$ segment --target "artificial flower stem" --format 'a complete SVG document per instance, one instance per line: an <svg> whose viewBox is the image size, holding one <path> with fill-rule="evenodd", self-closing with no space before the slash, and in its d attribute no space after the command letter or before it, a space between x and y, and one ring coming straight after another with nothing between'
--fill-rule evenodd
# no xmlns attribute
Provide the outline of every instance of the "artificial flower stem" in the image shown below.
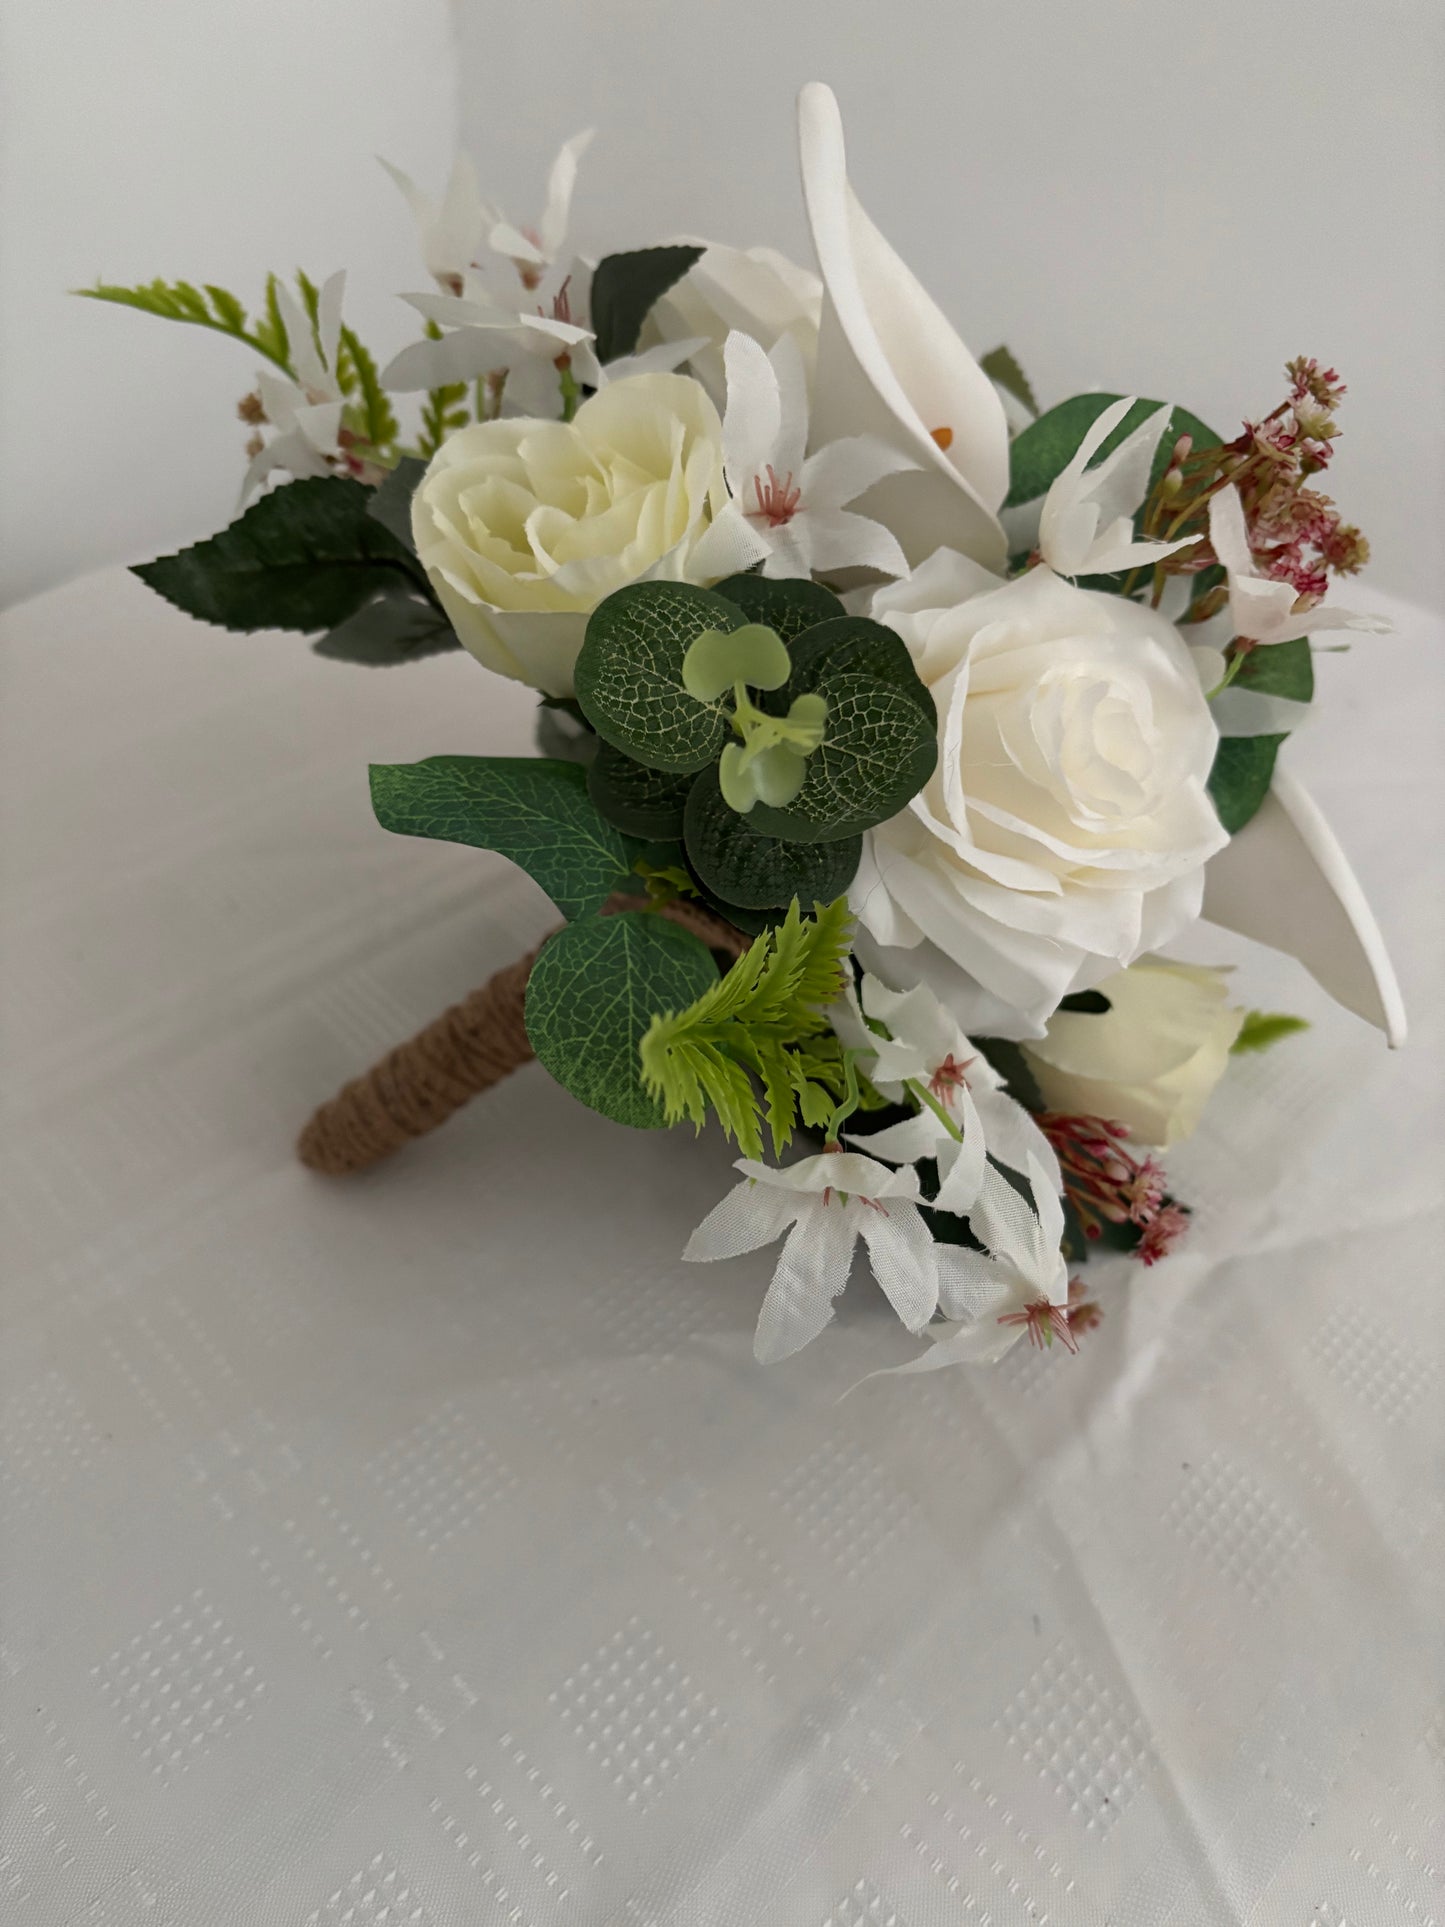
<svg viewBox="0 0 1445 1927"><path fill-rule="evenodd" d="M825 1126L825 1136L828 1147L833 1148L841 1141L842 1127L858 1108L861 1101L861 1096L855 1062L861 1053L854 1049L846 1049L842 1055L846 1083L844 1095Z"/></svg>
<svg viewBox="0 0 1445 1927"><path fill-rule="evenodd" d="M581 388L573 371L569 357L563 355L557 363L562 403L562 421L568 423L573 420L582 397Z"/></svg>
<svg viewBox="0 0 1445 1927"><path fill-rule="evenodd" d="M963 1133L942 1104L919 1078L905 1079L905 1087L935 1116L955 1142L963 1143Z"/></svg>

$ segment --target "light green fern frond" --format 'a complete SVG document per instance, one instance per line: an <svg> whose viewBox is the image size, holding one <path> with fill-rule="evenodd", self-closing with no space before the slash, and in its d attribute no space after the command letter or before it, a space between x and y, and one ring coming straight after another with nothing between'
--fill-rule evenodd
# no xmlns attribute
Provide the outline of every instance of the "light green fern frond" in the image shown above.
<svg viewBox="0 0 1445 1927"><path fill-rule="evenodd" d="M268 282L265 315L252 321L237 297L228 290L208 284L201 288L184 281L168 282L160 279L133 287L102 283L92 288L74 290L83 297L123 305L170 320L201 326L239 340L291 375L288 338L275 299L273 275Z"/></svg>
<svg viewBox="0 0 1445 1927"><path fill-rule="evenodd" d="M339 385L351 404L348 412L356 418L350 425L376 451L385 455L393 452L400 433L399 424L389 398L381 385L375 361L353 330L345 325L340 329L336 374Z"/></svg>
<svg viewBox="0 0 1445 1927"><path fill-rule="evenodd" d="M775 1156L787 1145L799 1121L818 1128L831 1117L847 1080L842 1050L829 1030L826 1008L839 995L851 928L845 900L841 899L804 919L795 899L782 923L759 936L722 979L683 1011L656 1015L640 1044L642 1081L662 1105L669 1124L687 1120L700 1128L710 1111L747 1156L761 1156L765 1122Z"/></svg>

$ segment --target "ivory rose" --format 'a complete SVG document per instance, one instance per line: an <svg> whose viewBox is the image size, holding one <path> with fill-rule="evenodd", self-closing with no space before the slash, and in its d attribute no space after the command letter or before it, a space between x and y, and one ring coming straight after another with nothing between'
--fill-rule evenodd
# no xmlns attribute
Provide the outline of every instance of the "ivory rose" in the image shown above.
<svg viewBox="0 0 1445 1927"><path fill-rule="evenodd" d="M1166 940L1199 915L1205 861L1228 841L1205 788L1218 739L1189 649L1171 624L1145 606L1075 587L1041 566L1005 583L961 555L940 550L908 580L877 591L871 613L901 636L938 709L939 757L935 775L904 812L869 833L851 895L864 965L896 988L927 981L971 1033L1036 1038L1064 994L1093 984Z"/></svg>
<svg viewBox="0 0 1445 1927"><path fill-rule="evenodd" d="M477 424L450 436L435 455L412 500L412 526L418 554L464 646L488 667L559 698L572 695L574 666L590 611L613 590L642 579L687 580L692 547L727 500L718 412L698 381L672 374L650 374L611 383L581 405L572 423L512 418Z"/></svg>
<svg viewBox="0 0 1445 1927"><path fill-rule="evenodd" d="M1105 1013L1055 1011L1041 1040L1024 1045L1024 1053L1050 1109L1075 1115L1102 1117L1122 1125L1133 1139L1146 1146L1165 1149L1193 1133L1205 1104L1223 1074L1246 1013L1227 1004L1225 972L1147 957L1096 986L1111 1006Z"/></svg>

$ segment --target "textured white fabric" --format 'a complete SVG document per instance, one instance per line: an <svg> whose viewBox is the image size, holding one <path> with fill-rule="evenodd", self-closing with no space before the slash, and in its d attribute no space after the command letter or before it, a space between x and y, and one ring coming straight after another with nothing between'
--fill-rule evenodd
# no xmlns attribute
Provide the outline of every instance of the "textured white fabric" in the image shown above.
<svg viewBox="0 0 1445 1927"><path fill-rule="evenodd" d="M1236 979L1241 999L1315 1017L1313 1033L1235 1065L1201 1135L1170 1160L1199 1217L1185 1253L1160 1269L1094 1273L1106 1320L1073 1357L1018 1346L997 1369L854 1382L918 1349L857 1273L839 1328L783 1367L755 1366L750 1335L776 1253L684 1267L682 1244L734 1178L720 1140L630 1133L578 1108L534 1068L368 1179L330 1184L291 1162L291 1138L314 1102L549 926L536 889L489 855L383 835L367 807L366 762L510 746L529 698L460 654L401 671L361 671L312 659L298 638L234 638L187 623L122 575L104 574L11 613L2 650L5 1094L0 1893L20 1927L1016 1927L1424 1927L1445 1917L1442 1672L1440 1054L1441 632L1398 605L1399 636L1320 659L1325 706L1296 755L1376 901L1412 1004L1412 1046L1398 1057L1288 965L1254 952ZM1194 955L1242 956L1242 944L1206 936Z"/></svg>

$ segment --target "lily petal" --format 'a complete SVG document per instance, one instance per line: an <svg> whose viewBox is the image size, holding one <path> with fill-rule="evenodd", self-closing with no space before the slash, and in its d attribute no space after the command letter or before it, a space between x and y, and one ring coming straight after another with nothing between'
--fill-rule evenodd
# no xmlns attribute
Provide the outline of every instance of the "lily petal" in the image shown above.
<svg viewBox="0 0 1445 1927"><path fill-rule="evenodd" d="M817 444L862 432L877 434L919 464L918 472L889 478L871 491L863 510L893 529L912 564L921 561L938 546L952 546L1001 571L1007 549L996 512L1008 488L1008 429L998 393L944 315L866 215L849 187L841 117L832 91L814 81L799 96L799 140L805 204L825 289L820 331L813 431Z"/></svg>
<svg viewBox="0 0 1445 1927"><path fill-rule="evenodd" d="M1255 816L1206 867L1203 915L1207 919L1296 958L1337 1002L1382 1030L1392 1049L1404 1044L1407 1023L1399 985L1381 933L1352 867L1320 810L1301 782L1284 766L1277 763L1269 795Z"/></svg>

